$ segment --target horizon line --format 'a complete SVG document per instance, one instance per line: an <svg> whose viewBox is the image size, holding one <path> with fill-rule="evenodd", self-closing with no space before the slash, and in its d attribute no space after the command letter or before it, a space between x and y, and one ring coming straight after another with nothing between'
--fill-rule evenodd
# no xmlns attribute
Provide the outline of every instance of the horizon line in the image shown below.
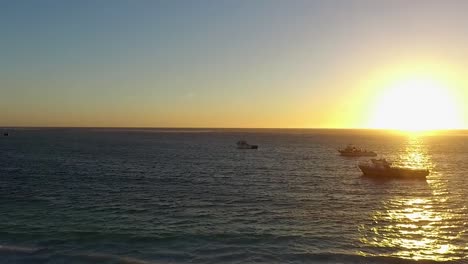
<svg viewBox="0 0 468 264"><path fill-rule="evenodd" d="M416 132L439 131L461 131L468 130L468 128L452 128L432 129L414 130L410 130L391 128L377 128L355 127L182 127L184 126L176 127L156 126L152 127L148 126L128 126L130 127L122 126L0 126L1 129L23 129L21 128L29 129L27 128L36 129L102 129L234 129L242 129L246 130L250 129L263 130L261 129L288 130L369 130L386 131L409 132Z"/></svg>

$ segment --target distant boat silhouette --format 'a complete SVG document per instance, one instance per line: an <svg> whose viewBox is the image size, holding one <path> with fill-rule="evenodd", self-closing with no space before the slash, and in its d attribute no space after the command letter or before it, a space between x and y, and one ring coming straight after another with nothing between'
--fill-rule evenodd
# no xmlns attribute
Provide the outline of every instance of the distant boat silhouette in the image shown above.
<svg viewBox="0 0 468 264"><path fill-rule="evenodd" d="M377 156L377 153L376 153L372 151L363 150L359 148L357 148L350 144L346 148L342 149L339 149L340 155L350 157L363 157L367 156L368 157L372 157Z"/></svg>
<svg viewBox="0 0 468 264"><path fill-rule="evenodd" d="M5 136L9 136L10 135L6 132L2 134Z"/></svg>
<svg viewBox="0 0 468 264"><path fill-rule="evenodd" d="M252 145L248 144L245 140L241 140L237 142L237 148L240 149L258 149L258 145Z"/></svg>

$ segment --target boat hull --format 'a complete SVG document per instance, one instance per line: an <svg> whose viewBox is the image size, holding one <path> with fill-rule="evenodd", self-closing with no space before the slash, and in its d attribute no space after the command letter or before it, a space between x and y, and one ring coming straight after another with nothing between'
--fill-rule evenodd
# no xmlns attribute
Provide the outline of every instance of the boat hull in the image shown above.
<svg viewBox="0 0 468 264"><path fill-rule="evenodd" d="M379 168L375 168L367 166L359 165L359 167L363 173L364 176L383 178L388 178L411 179L425 179L429 172L428 170L424 169L420 169L398 168L384 168L386 169Z"/></svg>
<svg viewBox="0 0 468 264"><path fill-rule="evenodd" d="M236 148L241 149L258 149L258 145L249 145L245 146L239 146Z"/></svg>
<svg viewBox="0 0 468 264"><path fill-rule="evenodd" d="M352 157L374 157L378 155L374 152L351 152L339 151L341 156Z"/></svg>

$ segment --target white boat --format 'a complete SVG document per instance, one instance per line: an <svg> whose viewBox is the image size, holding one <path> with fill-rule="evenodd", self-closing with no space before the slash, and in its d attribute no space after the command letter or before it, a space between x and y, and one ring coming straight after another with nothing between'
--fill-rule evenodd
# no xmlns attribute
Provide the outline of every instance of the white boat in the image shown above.
<svg viewBox="0 0 468 264"><path fill-rule="evenodd" d="M350 157L374 157L378 154L372 151L369 151L354 147L354 146L350 144L345 148L337 150L340 152L340 155Z"/></svg>

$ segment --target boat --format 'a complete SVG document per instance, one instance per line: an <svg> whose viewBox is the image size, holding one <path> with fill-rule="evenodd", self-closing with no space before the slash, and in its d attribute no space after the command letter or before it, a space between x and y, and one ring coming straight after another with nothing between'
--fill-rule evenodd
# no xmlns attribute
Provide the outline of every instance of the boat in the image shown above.
<svg viewBox="0 0 468 264"><path fill-rule="evenodd" d="M4 135L2 136L8 136L10 135L6 132L2 134Z"/></svg>
<svg viewBox="0 0 468 264"><path fill-rule="evenodd" d="M237 142L237 148L240 149L258 149L258 145L254 145L248 144L245 140L241 140Z"/></svg>
<svg viewBox="0 0 468 264"><path fill-rule="evenodd" d="M395 166L390 162L385 159L371 159L370 161L364 162L359 163L358 166L365 176L384 178L389 178L412 179L425 179L429 173L428 169L401 167Z"/></svg>
<svg viewBox="0 0 468 264"><path fill-rule="evenodd" d="M372 151L368 151L364 149L357 148L351 144L346 147L347 148L339 149L338 150L340 153L340 155L350 157L373 157L377 156L377 153Z"/></svg>

